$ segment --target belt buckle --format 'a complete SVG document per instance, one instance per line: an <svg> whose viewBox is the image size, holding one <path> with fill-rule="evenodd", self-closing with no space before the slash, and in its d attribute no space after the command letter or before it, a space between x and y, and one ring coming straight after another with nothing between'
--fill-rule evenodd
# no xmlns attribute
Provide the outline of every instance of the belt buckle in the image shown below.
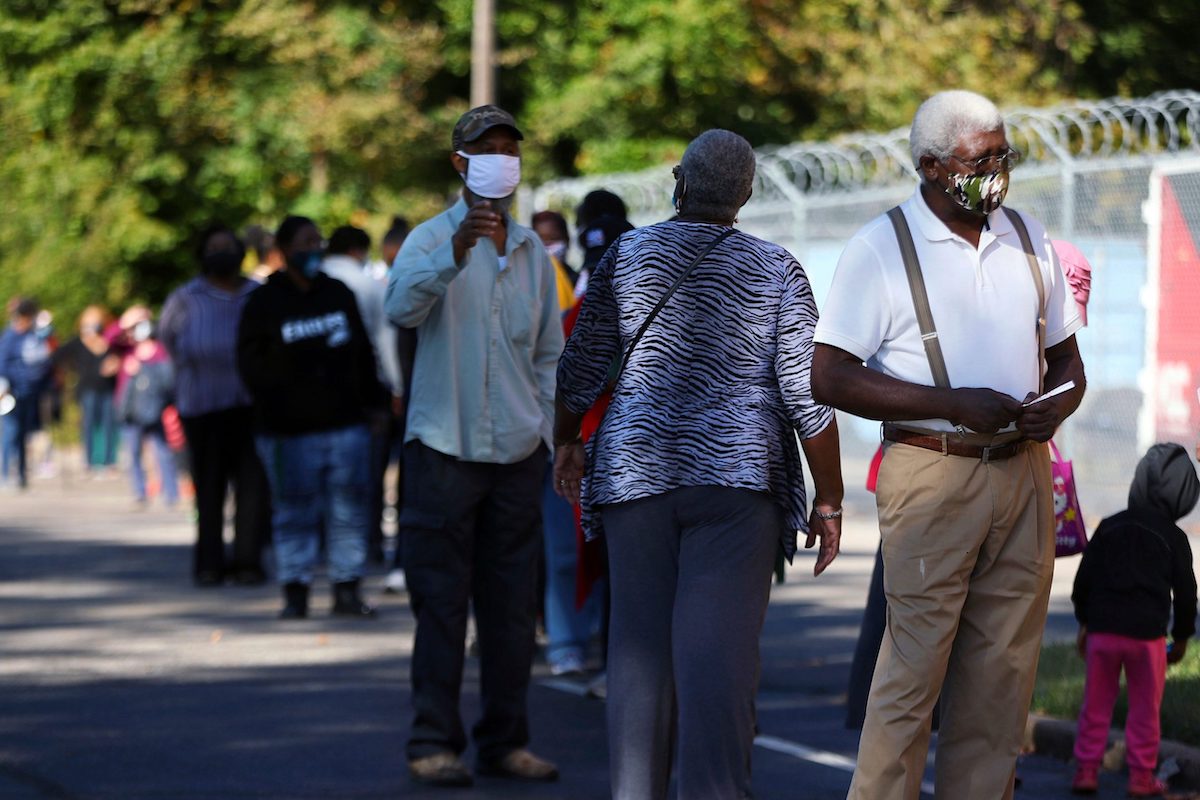
<svg viewBox="0 0 1200 800"><path fill-rule="evenodd" d="M945 433L941 433L939 437L941 445L941 456L949 456L948 441L949 435Z"/></svg>
<svg viewBox="0 0 1200 800"><path fill-rule="evenodd" d="M1000 450L1008 445L997 445L993 446L989 445L990 446L983 446L982 449L981 460L983 464L988 464L992 459L991 454L993 450Z"/></svg>

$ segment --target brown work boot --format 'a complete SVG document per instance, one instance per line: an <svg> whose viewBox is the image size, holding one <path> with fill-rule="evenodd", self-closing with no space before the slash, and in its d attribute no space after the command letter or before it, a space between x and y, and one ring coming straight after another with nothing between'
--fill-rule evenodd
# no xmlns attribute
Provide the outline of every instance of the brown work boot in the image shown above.
<svg viewBox="0 0 1200 800"><path fill-rule="evenodd" d="M470 772L460 757L452 752L444 751L432 755L410 760L408 764L410 775L414 780L438 786L470 786L473 782Z"/></svg>
<svg viewBox="0 0 1200 800"><path fill-rule="evenodd" d="M552 782L559 778L558 768L552 763L535 755L526 749L519 749L510 752L500 759L493 761L480 761L477 765L477 774L527 781Z"/></svg>

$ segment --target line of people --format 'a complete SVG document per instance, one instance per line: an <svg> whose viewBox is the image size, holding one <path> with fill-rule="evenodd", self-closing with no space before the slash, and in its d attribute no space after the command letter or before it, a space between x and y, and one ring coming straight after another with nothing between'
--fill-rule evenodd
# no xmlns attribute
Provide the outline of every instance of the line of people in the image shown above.
<svg viewBox="0 0 1200 800"><path fill-rule="evenodd" d="M579 242L587 257L578 274L566 266L567 225L554 213L537 214L528 229L510 215L521 174L521 128L496 105L470 109L451 130L449 162L464 184L454 205L400 237L384 285L366 269L371 240L358 228L338 228L326 242L313 220L289 215L273 235L278 268L259 283L242 277L243 244L224 226L205 231L197 249L202 274L168 298L157 334L173 359L175 403L191 446L199 522L194 570L200 585L263 581L262 549L269 532L285 618L305 618L323 541L335 615L373 617L360 589L382 517L379 487L393 440L402 442L398 561L417 624L411 668L414 715L405 754L412 779L436 785L467 785L478 774L538 782L557 779L557 766L531 751L527 701L539 604L544 606L552 671L578 674L597 626L606 650L608 737L613 796L625 800L665 797L674 764L680 799L749 797L758 647L777 555L793 558L802 532L818 577L839 555L843 489L835 408L882 421L884 445L877 489L888 621L872 684L851 798L918 798L935 700L942 699L936 785L938 798L1011 797L1054 567L1053 497L1046 441L1079 404L1086 384L1074 334L1081 324L1045 230L1037 220L1003 205L1017 154L994 104L977 94L955 91L933 95L914 117L910 141L918 185L909 200L866 225L848 242L820 315L803 268L788 251L733 227L753 190L756 158L748 142L731 131L711 130L691 141L674 173L675 218L633 230L617 197L597 192L579 210ZM471 733L477 751L474 771L462 760L469 740L459 707L469 616L475 616L483 710ZM222 534L224 493L231 483L238 497L233 558L226 564ZM154 383L155 352L134 334L138 382ZM1075 388L1035 403L1042 390L1070 381ZM805 493L805 462L815 493Z"/></svg>
<svg viewBox="0 0 1200 800"><path fill-rule="evenodd" d="M62 398L68 375L72 376L79 417L79 441L85 477L113 475L117 467L121 438L126 442L126 456L135 502L144 506L152 493L161 493L168 506L175 506L180 499L179 464L185 461L183 437L176 418L171 417L174 376L168 356L155 337L151 312L143 306L131 306L116 320L101 306L89 306L79 315L77 335L61 345L50 314L32 298L21 297L10 302L10 324L0 339L0 427L3 431L3 463L0 467L0 488L28 489L30 473L29 450L35 435L62 421ZM158 479L151 486L142 464L142 450L149 441L158 460ZM49 478L56 470L51 442L43 447L38 472Z"/></svg>
<svg viewBox="0 0 1200 800"><path fill-rule="evenodd" d="M538 486L547 453L554 451L553 489L579 509L587 539L604 539L610 586L608 737L613 797L664 798L674 763L680 798L749 797L759 637L776 553L794 554L798 530L818 552L813 573L819 576L838 555L843 491L834 407L884 422L878 490L888 624L872 684L851 798L917 798L922 784L934 702L942 707L935 785L937 797L1011 797L1046 612L1054 557L1054 511L1047 440L1079 404L1087 385L1074 336L1081 323L1047 234L1038 221L1003 205L1017 160L994 103L958 90L934 95L917 110L910 139L918 186L909 200L865 226L848 242L820 317L803 269L786 250L733 229L753 190L755 159L748 142L730 131L708 131L691 142L674 172L676 218L620 235L588 275L587 292L561 356L553 260L507 212L520 177L521 132L512 116L495 106L472 109L453 129L450 162L466 183L457 205L414 229L389 273L387 310L394 323L417 330L401 525L417 632L412 667L414 719L407 752L414 780L458 786L472 781L458 704L468 609L474 607L479 634L483 711L474 731L477 772L540 781L557 777L555 766L530 752L525 702L532 651ZM815 497L806 498L800 449L812 475ZM1133 792L1162 790L1137 774ZM1039 401L1045 389L1068 383L1074 387Z"/></svg>

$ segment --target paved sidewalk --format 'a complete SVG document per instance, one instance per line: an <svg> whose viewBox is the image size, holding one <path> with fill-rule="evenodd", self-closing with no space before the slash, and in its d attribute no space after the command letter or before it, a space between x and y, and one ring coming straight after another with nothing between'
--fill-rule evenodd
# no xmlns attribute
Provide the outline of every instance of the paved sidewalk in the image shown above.
<svg viewBox="0 0 1200 800"><path fill-rule="evenodd" d="M0 798L83 800L289 798L551 798L597 800L608 797L603 704L580 695L581 683L552 681L540 663L530 697L534 749L558 762L564 777L558 784L531 786L485 778L468 790L436 790L411 784L404 769L403 744L409 719L408 664L414 626L404 598L379 595L383 572L372 575L367 594L382 605L382 618L372 621L330 619L325 582L317 583L311 620L279 623L277 587L193 589L189 577L192 531L189 512L157 508L135 511L122 481L76 483L59 478L35 482L30 493L0 497ZM785 585L776 587L763 640L763 668L759 707L760 740L754 756L756 796L763 800L844 798L856 749L856 734L842 729L842 697L877 537L867 497L850 497L844 554L820 580L810 578L811 557L800 556ZM1068 797L1069 768L1061 762L1035 757L1023 761L1021 798ZM1060 639L1074 634L1067 597L1071 575L1057 578L1049 635ZM477 717L477 672L472 662L464 687L464 716L468 725ZM1122 776L1111 775L1101 797L1123 797Z"/></svg>

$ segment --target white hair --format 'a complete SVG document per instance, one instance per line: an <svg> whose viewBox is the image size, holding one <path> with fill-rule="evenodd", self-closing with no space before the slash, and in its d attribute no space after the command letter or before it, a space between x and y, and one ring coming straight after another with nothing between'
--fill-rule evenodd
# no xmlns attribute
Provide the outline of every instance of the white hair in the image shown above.
<svg viewBox="0 0 1200 800"><path fill-rule="evenodd" d="M913 165L920 170L920 157L929 154L943 161L948 158L963 136L975 133L1004 130L1004 118L994 103L982 95L964 90L949 90L934 95L922 103L914 116L909 139Z"/></svg>

